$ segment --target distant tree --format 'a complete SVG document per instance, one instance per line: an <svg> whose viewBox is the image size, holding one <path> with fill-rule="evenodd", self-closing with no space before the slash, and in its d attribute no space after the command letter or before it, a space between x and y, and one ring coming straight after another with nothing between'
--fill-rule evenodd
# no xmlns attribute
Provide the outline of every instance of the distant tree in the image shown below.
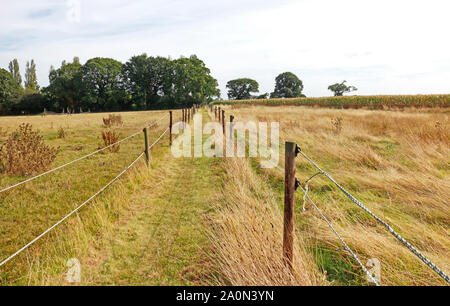
<svg viewBox="0 0 450 306"><path fill-rule="evenodd" d="M10 73L6 70L0 68L0 114L4 115L8 114L16 103L18 103L23 92L23 90Z"/></svg>
<svg viewBox="0 0 450 306"><path fill-rule="evenodd" d="M56 105L54 105L57 110L61 111L61 108L79 109L81 107L82 97L81 77L80 74L81 64L74 59L74 63L67 63L63 61L62 65L58 70L51 67L49 75L49 86L43 89L43 92L47 94L54 101Z"/></svg>
<svg viewBox="0 0 450 306"><path fill-rule="evenodd" d="M269 93L265 93L263 94L254 96L253 98L256 99L268 99L269 97Z"/></svg>
<svg viewBox="0 0 450 306"><path fill-rule="evenodd" d="M162 95L168 91L170 87L169 81L171 68L170 62L167 58L159 57L148 57L145 53L138 56L134 56L124 64L122 75L122 84L129 94L133 96L135 101L143 100L146 108L148 108L152 105L157 103Z"/></svg>
<svg viewBox="0 0 450 306"><path fill-rule="evenodd" d="M226 88L228 88L228 95L229 99L240 100L246 99L250 99L251 97L251 93L254 92L258 92L259 90L259 84L255 80L247 78L241 78L237 79L231 80L227 83Z"/></svg>
<svg viewBox="0 0 450 306"><path fill-rule="evenodd" d="M39 91L39 86L37 82L36 70L36 66L34 61L32 58L31 62L27 62L26 66L25 77L25 90L29 92L35 92Z"/></svg>
<svg viewBox="0 0 450 306"><path fill-rule="evenodd" d="M220 91L218 88L218 82L210 74L210 69L206 67L205 63L195 55L192 55L188 58L182 57L176 60L172 61L173 65L172 75L169 76L172 81L172 90L169 91L169 96L175 105L180 105L191 106L194 104L199 104L213 100L214 97L220 96Z"/></svg>
<svg viewBox="0 0 450 306"><path fill-rule="evenodd" d="M275 87L274 92L270 93L272 98L287 98L300 97L302 96L303 84L301 80L294 74L290 72L285 72L278 75L275 80Z"/></svg>
<svg viewBox="0 0 450 306"><path fill-rule="evenodd" d="M9 70L15 81L20 85L22 84L22 80L20 72L18 60L16 59L15 59L9 63Z"/></svg>
<svg viewBox="0 0 450 306"><path fill-rule="evenodd" d="M118 110L122 109L122 104L126 99L126 94L121 83L122 67L122 63L110 58L101 58L97 57L89 60L81 67L80 72L81 89L83 102L88 107L94 110Z"/></svg>
<svg viewBox="0 0 450 306"><path fill-rule="evenodd" d="M353 86L349 86L345 85L346 81L345 79L344 81L340 83L336 83L329 86L328 89L334 92L334 96L344 96L342 95L346 92L356 91L357 89L357 88Z"/></svg>

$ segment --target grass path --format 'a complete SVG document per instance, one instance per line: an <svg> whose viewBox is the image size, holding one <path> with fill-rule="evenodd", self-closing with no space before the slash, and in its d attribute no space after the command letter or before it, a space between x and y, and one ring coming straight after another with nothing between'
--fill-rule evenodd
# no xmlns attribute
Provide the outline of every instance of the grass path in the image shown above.
<svg viewBox="0 0 450 306"><path fill-rule="evenodd" d="M169 152L152 164L150 174L130 196L128 212L118 220L120 220L112 233L102 239L88 258L80 259L82 266L82 284L87 285L185 285L204 284L211 276L210 262L208 252L210 245L205 230L208 214L213 210L212 201L216 196L214 192L220 184L220 160L208 158L174 158Z"/></svg>

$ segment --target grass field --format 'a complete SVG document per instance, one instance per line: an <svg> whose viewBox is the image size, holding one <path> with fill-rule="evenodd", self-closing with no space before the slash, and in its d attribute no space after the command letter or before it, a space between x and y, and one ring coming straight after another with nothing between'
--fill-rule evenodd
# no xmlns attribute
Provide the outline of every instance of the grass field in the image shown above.
<svg viewBox="0 0 450 306"><path fill-rule="evenodd" d="M302 195L297 192L296 213L295 267L292 272L285 268L281 256L283 188L283 176L275 169L261 170L255 158L175 158L171 155L168 140L167 136L152 150L150 170L141 159L129 172L92 202L18 256L0 268L0 285L67 285L65 278L67 259L79 258L82 268L82 285L367 285L363 272L349 255L336 249L343 247L307 202L306 212L302 212ZM341 110L295 106L265 106L233 105L224 107L227 115L234 114L237 120L280 121L280 139L294 141L340 183L445 271L450 271L449 210L448 204L450 159L449 114L447 108L433 108L425 110L407 109L400 111ZM0 260L7 257L88 198L131 163L143 150L144 142L142 134L122 143L119 153L98 154L0 195ZM387 231L351 202L323 177L318 176L310 184L310 195L365 264L369 258L378 258L381 263L381 285L441 285L445 283L390 235ZM22 122L29 122L44 135L46 143L59 148L54 167L89 153L102 146L101 131L106 130L101 119L109 114L80 114L1 118L0 144ZM166 115L167 111L121 113L124 124L116 128L124 138ZM297 160L297 177L303 182L316 171L300 156ZM150 130L150 142L158 137L168 126L168 117ZM25 179L0 174L0 189ZM202 110L203 120L208 121L214 115ZM58 138L59 127L64 127L66 138ZM175 122L179 119L181 111L176 111ZM280 156L280 167L284 162L284 156Z"/></svg>
<svg viewBox="0 0 450 306"><path fill-rule="evenodd" d="M426 112L413 109L401 111L338 110L292 106L281 107L234 105L224 107L226 114L234 114L237 120L270 121L280 121L280 136L283 140L294 141L316 162L376 214L391 224L396 230L445 271L449 271L450 263L448 256L450 249L449 234L450 227L448 196L450 192L449 176L450 162L450 125L448 109L433 109ZM378 258L381 263L382 285L428 285L445 283L394 238L372 218L353 203L323 176L317 176L310 184L310 194L351 247L366 263L369 258ZM310 204L306 203L306 212L302 212L302 196L300 191L297 196L297 211L296 222L298 233L305 239L310 251L316 255L316 262L323 271L327 271L328 279L340 284L361 284L365 282L362 272L350 256L336 249L342 247L327 225L317 215ZM305 158L297 157L297 178L303 182L317 171ZM277 170L264 171L274 189L279 191L279 202L282 202L283 177ZM280 157L280 164L283 168L284 157Z"/></svg>

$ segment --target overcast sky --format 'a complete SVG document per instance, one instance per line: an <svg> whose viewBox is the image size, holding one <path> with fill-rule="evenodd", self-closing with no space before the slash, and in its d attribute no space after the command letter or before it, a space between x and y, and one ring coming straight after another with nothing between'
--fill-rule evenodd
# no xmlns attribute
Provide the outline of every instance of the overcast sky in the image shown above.
<svg viewBox="0 0 450 306"><path fill-rule="evenodd" d="M42 0L36 1L14 0L0 0L0 67L7 69L10 59L18 58L23 76L26 60L35 59L38 72L38 81L41 86L47 86L50 64L59 67L62 60L70 60L78 55L83 63L91 57L110 57L125 63L132 55L144 54L176 57L197 54L211 70L214 77L219 81L222 97L226 97L225 83L233 78L249 77L259 81L261 93L273 91L275 77L281 72L292 71L304 82L304 93L308 96L327 96L331 94L327 89L328 85L346 79L349 84L358 87L357 95L450 93L450 0L388 0L279 0L275 1L247 0L132 0ZM77 9L79 3L80 15Z"/></svg>

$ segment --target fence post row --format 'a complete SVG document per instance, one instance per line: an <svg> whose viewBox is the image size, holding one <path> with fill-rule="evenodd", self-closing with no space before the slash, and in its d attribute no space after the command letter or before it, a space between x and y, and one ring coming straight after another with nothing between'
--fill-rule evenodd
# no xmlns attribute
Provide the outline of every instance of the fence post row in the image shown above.
<svg viewBox="0 0 450 306"><path fill-rule="evenodd" d="M144 134L145 146L145 154L147 167L149 167L149 158L150 158L149 154L149 150L148 135L147 128L146 126L143 130Z"/></svg>
<svg viewBox="0 0 450 306"><path fill-rule="evenodd" d="M170 139L170 145L172 145L172 126L173 124L172 111L169 111L170 117L169 127Z"/></svg>
<svg viewBox="0 0 450 306"><path fill-rule="evenodd" d="M293 264L293 249L294 227L294 215L295 191L297 186L296 179L296 173L295 160L297 153L297 145L292 142L285 142L285 183L284 206L284 221L283 244L283 255L285 262L292 271Z"/></svg>

